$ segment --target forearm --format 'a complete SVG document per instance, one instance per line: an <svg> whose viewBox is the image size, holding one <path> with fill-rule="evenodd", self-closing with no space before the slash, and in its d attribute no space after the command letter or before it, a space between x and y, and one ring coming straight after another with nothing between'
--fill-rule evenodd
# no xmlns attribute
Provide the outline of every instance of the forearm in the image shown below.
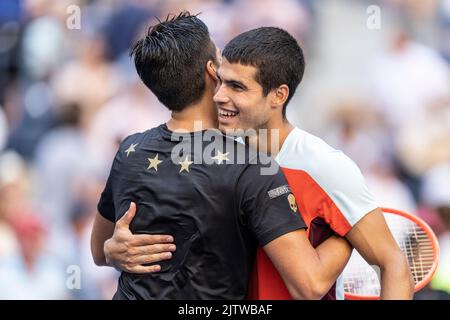
<svg viewBox="0 0 450 320"><path fill-rule="evenodd" d="M394 261L381 268L381 300L410 300L413 298L414 288L414 282L405 258L401 261L397 262Z"/></svg>
<svg viewBox="0 0 450 320"><path fill-rule="evenodd" d="M343 271L351 255L352 248L344 237L333 236L316 248L317 255L318 259L317 264L317 269L315 269L315 277L317 282L323 287L327 288L326 291L334 284L339 276Z"/></svg>
<svg viewBox="0 0 450 320"><path fill-rule="evenodd" d="M97 266L108 266L108 263L107 263L105 254L103 248L104 247L99 244L97 245L92 245L92 254L94 262Z"/></svg>
<svg viewBox="0 0 450 320"><path fill-rule="evenodd" d="M370 265L376 265L380 267L381 287L381 299L412 299L413 293L414 285L406 258L399 247L388 227L385 220L381 209L378 208L367 214L347 233L346 237L353 246Z"/></svg>
<svg viewBox="0 0 450 320"><path fill-rule="evenodd" d="M264 249L276 267L284 281L290 293L294 299L320 299L326 294L344 268L350 256L351 248L346 239L333 236L320 245L317 250L312 247L306 235L306 231L302 229L285 234L265 245Z"/></svg>
<svg viewBox="0 0 450 320"><path fill-rule="evenodd" d="M110 238L113 234L114 228L114 223L104 218L98 213L95 218L94 224L91 236L91 251L93 259L95 264L99 266L107 266L104 250L104 245L106 240Z"/></svg>

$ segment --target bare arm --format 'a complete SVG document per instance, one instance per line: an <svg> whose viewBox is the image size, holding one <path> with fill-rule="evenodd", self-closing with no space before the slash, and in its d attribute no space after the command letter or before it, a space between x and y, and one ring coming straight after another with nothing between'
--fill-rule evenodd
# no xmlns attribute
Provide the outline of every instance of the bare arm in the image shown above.
<svg viewBox="0 0 450 320"><path fill-rule="evenodd" d="M96 264L100 266L104 265L111 266L120 271L125 271L131 273L143 273L156 272L160 270L160 265L145 266L143 265L169 259L173 256L171 252L176 250L172 237L167 235L135 235L131 233L129 226L136 213L136 205L132 202L129 209L119 221L115 224L104 218L98 212L95 220L91 240L91 250Z"/></svg>
<svg viewBox="0 0 450 320"><path fill-rule="evenodd" d="M381 273L381 299L412 299L413 295L414 284L412 278L406 259L394 239L386 223L381 210L379 208L365 215L347 234L346 238L369 264L379 266Z"/></svg>
<svg viewBox="0 0 450 320"><path fill-rule="evenodd" d="M338 277L343 270L350 257L352 248L344 238L333 236L314 249L308 239L305 230L297 230L281 236L267 244L264 249L276 267L284 281L290 293L294 299L320 299L327 293Z"/></svg>
<svg viewBox="0 0 450 320"><path fill-rule="evenodd" d="M102 216L98 211L95 217L93 229L91 235L91 251L95 264L99 266L107 266L106 260L103 249L105 241L113 235L115 224Z"/></svg>

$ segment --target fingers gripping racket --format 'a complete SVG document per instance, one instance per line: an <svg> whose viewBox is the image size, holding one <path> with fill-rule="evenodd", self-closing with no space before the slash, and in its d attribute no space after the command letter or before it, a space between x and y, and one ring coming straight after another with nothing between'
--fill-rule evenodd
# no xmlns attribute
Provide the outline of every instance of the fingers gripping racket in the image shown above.
<svg viewBox="0 0 450 320"><path fill-rule="evenodd" d="M407 258L408 263L415 283L415 292L417 292L429 283L435 272L437 267L439 256L439 247L436 235L424 221L416 216L398 210L386 208L382 208L386 222L396 241L400 248ZM344 292L346 299L355 299L374 300L380 298L380 285L379 272L367 263L355 249L343 273Z"/></svg>

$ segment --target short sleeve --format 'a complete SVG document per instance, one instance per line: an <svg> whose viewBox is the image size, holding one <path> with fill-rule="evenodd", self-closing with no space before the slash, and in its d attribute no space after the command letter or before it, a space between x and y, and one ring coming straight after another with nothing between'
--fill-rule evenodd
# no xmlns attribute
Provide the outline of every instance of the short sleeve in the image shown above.
<svg viewBox="0 0 450 320"><path fill-rule="evenodd" d="M264 174L263 166L259 164L249 164L239 178L237 186L237 191L240 210L247 225L256 239L260 246L264 246L271 241L287 233L300 229L307 228L299 212L299 208L283 174L278 165L272 159L269 164L277 169L271 174Z"/></svg>
<svg viewBox="0 0 450 320"><path fill-rule="evenodd" d="M115 210L112 193L112 175L113 171L112 169L108 178L104 189L102 193L101 194L100 199L97 206L98 212L106 219L110 221L115 223Z"/></svg>
<svg viewBox="0 0 450 320"><path fill-rule="evenodd" d="M341 152L334 152L325 163L324 167L324 172L320 178L320 183L332 200L337 210L336 217L324 217L329 221L333 227L335 222L340 219L347 221L348 225L352 227L368 213L379 207L373 195L368 188L364 178L360 170L353 161ZM345 235L345 230L341 230L336 227L335 230L341 235ZM333 212L333 210L328 210L328 212Z"/></svg>
<svg viewBox="0 0 450 320"><path fill-rule="evenodd" d="M122 141L120 146L116 154L104 189L101 194L97 207L98 212L105 218L115 223L116 219L114 200L114 186L117 182L119 178L118 176L120 163L123 162L123 155L128 145L135 140L138 135L134 133L134 135L129 136Z"/></svg>

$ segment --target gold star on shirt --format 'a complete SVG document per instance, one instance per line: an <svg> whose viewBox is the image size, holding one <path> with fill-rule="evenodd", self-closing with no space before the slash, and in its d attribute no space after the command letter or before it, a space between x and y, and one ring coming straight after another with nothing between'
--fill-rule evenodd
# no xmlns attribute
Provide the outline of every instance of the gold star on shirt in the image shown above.
<svg viewBox="0 0 450 320"><path fill-rule="evenodd" d="M214 158L213 156L212 159L217 160L218 164L220 164L224 161L229 161L228 157L227 157L229 153L230 152L223 153L219 150L218 150L217 154Z"/></svg>
<svg viewBox="0 0 450 320"><path fill-rule="evenodd" d="M188 160L188 156L186 156L185 160L178 163L182 166L181 167L179 173L183 172L184 171L190 172L189 171L189 167L193 162Z"/></svg>
<svg viewBox="0 0 450 320"><path fill-rule="evenodd" d="M151 170L149 169L154 168L156 172L158 170L157 166L164 161L158 159L159 154L155 154L157 155L152 159L153 158L148 158L149 164L147 170Z"/></svg>
<svg viewBox="0 0 450 320"><path fill-rule="evenodd" d="M128 157L131 152L135 152L136 151L135 148L138 144L138 143L134 144L131 144L127 150L125 150L125 152L127 156Z"/></svg>

